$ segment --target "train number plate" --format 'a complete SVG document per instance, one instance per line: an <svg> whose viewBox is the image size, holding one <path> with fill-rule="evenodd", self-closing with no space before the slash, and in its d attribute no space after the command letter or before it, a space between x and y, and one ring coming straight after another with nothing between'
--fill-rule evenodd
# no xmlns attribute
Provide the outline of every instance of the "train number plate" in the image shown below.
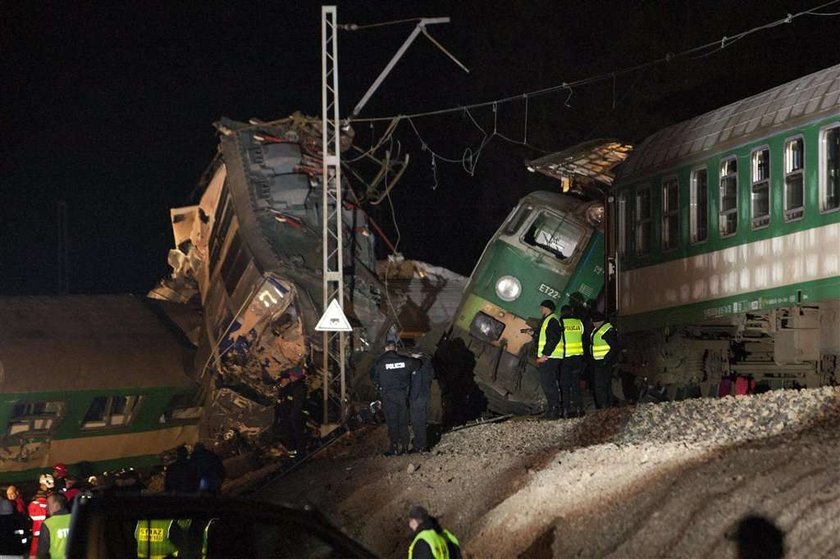
<svg viewBox="0 0 840 559"><path fill-rule="evenodd" d="M539 289L540 292L545 294L549 297L555 299L559 298L561 294L559 291L545 284L541 283Z"/></svg>

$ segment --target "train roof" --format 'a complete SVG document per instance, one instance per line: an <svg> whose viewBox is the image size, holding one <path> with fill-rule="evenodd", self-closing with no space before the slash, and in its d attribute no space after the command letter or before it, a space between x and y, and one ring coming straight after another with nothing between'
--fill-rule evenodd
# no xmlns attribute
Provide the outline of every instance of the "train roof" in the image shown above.
<svg viewBox="0 0 840 559"><path fill-rule="evenodd" d="M634 151L620 170L619 180L623 181L648 174L665 167L670 167L681 161L696 158L702 153L725 150L747 142L753 138L761 138L782 127L791 127L840 110L840 65L835 65L664 129L645 139Z"/></svg>
<svg viewBox="0 0 840 559"><path fill-rule="evenodd" d="M66 296L0 297L0 393L16 393L191 386L191 351L171 329L139 298L132 295L74 295Z"/></svg>

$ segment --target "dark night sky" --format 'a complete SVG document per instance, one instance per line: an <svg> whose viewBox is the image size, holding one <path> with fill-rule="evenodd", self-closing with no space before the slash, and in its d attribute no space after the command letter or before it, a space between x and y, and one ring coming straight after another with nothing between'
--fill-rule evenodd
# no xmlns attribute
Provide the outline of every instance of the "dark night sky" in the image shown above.
<svg viewBox="0 0 840 559"><path fill-rule="evenodd" d="M57 202L67 202L71 293L145 292L167 273L166 252L171 245L168 208L192 203L195 184L217 149L212 122L222 115L241 120L281 118L296 110L315 115L320 107L320 4L313 2L4 2L0 34L0 154L0 294L54 293L57 288ZM431 33L472 70L467 76L421 36L363 111L362 116L405 114L496 99L624 68L740 32L817 5L817 0L714 2L669 1L371 2L339 2L339 21L362 24L413 17L450 16L452 23L430 27ZM575 89L566 108L566 92L529 99L528 138L530 144L552 152L592 137L617 137L635 142L659 128L840 61L840 17L801 16L792 23L756 33L708 57L682 59L638 73ZM486 240L517 199L530 190L556 188L556 182L526 172L523 162L543 153L494 138L483 149L472 177L457 165L438 164L435 190L430 158L406 122L394 137L414 163L393 194L403 254L468 274ZM348 113L412 29L408 24L341 34L339 45L341 108ZM460 113L414 121L432 150L458 160L468 148L477 149L483 135ZM498 105L497 129L513 139L523 138L524 102ZM361 143L383 131L383 125L358 124L356 130ZM395 240L389 209L380 205L373 214ZM486 131L493 131L493 111L483 108L472 113ZM838 13L840 3L823 10Z"/></svg>

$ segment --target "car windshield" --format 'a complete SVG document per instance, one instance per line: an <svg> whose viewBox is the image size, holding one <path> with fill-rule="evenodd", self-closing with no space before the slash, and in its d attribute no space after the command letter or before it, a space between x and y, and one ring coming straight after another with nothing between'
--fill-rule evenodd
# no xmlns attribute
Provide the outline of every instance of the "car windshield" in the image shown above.
<svg viewBox="0 0 840 559"><path fill-rule="evenodd" d="M524 242L532 246L543 250L562 260L571 257L584 236L584 229L576 223L568 219L566 215L556 215L545 212L541 212L533 222L523 238Z"/></svg>

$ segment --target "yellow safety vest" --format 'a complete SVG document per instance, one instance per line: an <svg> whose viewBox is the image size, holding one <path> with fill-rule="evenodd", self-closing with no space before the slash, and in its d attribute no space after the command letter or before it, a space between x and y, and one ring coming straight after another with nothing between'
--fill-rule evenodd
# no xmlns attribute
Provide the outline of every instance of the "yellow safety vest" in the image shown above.
<svg viewBox="0 0 840 559"><path fill-rule="evenodd" d="M540 328L538 343L538 351L537 353L538 357L543 355L543 350L545 346L547 328L549 321L554 320L560 321L559 317L555 314L549 314L543 321ZM563 359L563 345L561 339L557 344L551 355L547 356L550 358Z"/></svg>
<svg viewBox="0 0 840 559"><path fill-rule="evenodd" d="M49 545L49 552L51 557L58 558L65 557L71 516L68 512L64 514L57 514L45 519L44 524L48 527L50 540Z"/></svg>
<svg viewBox="0 0 840 559"><path fill-rule="evenodd" d="M583 356L583 324L578 318L563 318L562 323L564 327L564 337L563 341L565 348L564 357Z"/></svg>
<svg viewBox="0 0 840 559"><path fill-rule="evenodd" d="M408 550L408 559L413 559L413 550L415 545L419 540L423 540L429 545L434 559L449 559L448 541L459 547L459 543L457 539L452 533L447 530L443 529L443 535L438 534L435 530L428 529L417 533Z"/></svg>
<svg viewBox="0 0 840 559"><path fill-rule="evenodd" d="M611 323L606 322L597 329L592 332L591 337L591 352L594 360L603 360L611 348L611 346L603 339L603 335L607 333L612 327Z"/></svg>
<svg viewBox="0 0 840 559"><path fill-rule="evenodd" d="M155 519L146 521L138 521L135 531L135 538L137 542L137 557L145 559L164 559L167 557L177 557L179 553L178 549L170 539L170 531L174 521L169 519Z"/></svg>

